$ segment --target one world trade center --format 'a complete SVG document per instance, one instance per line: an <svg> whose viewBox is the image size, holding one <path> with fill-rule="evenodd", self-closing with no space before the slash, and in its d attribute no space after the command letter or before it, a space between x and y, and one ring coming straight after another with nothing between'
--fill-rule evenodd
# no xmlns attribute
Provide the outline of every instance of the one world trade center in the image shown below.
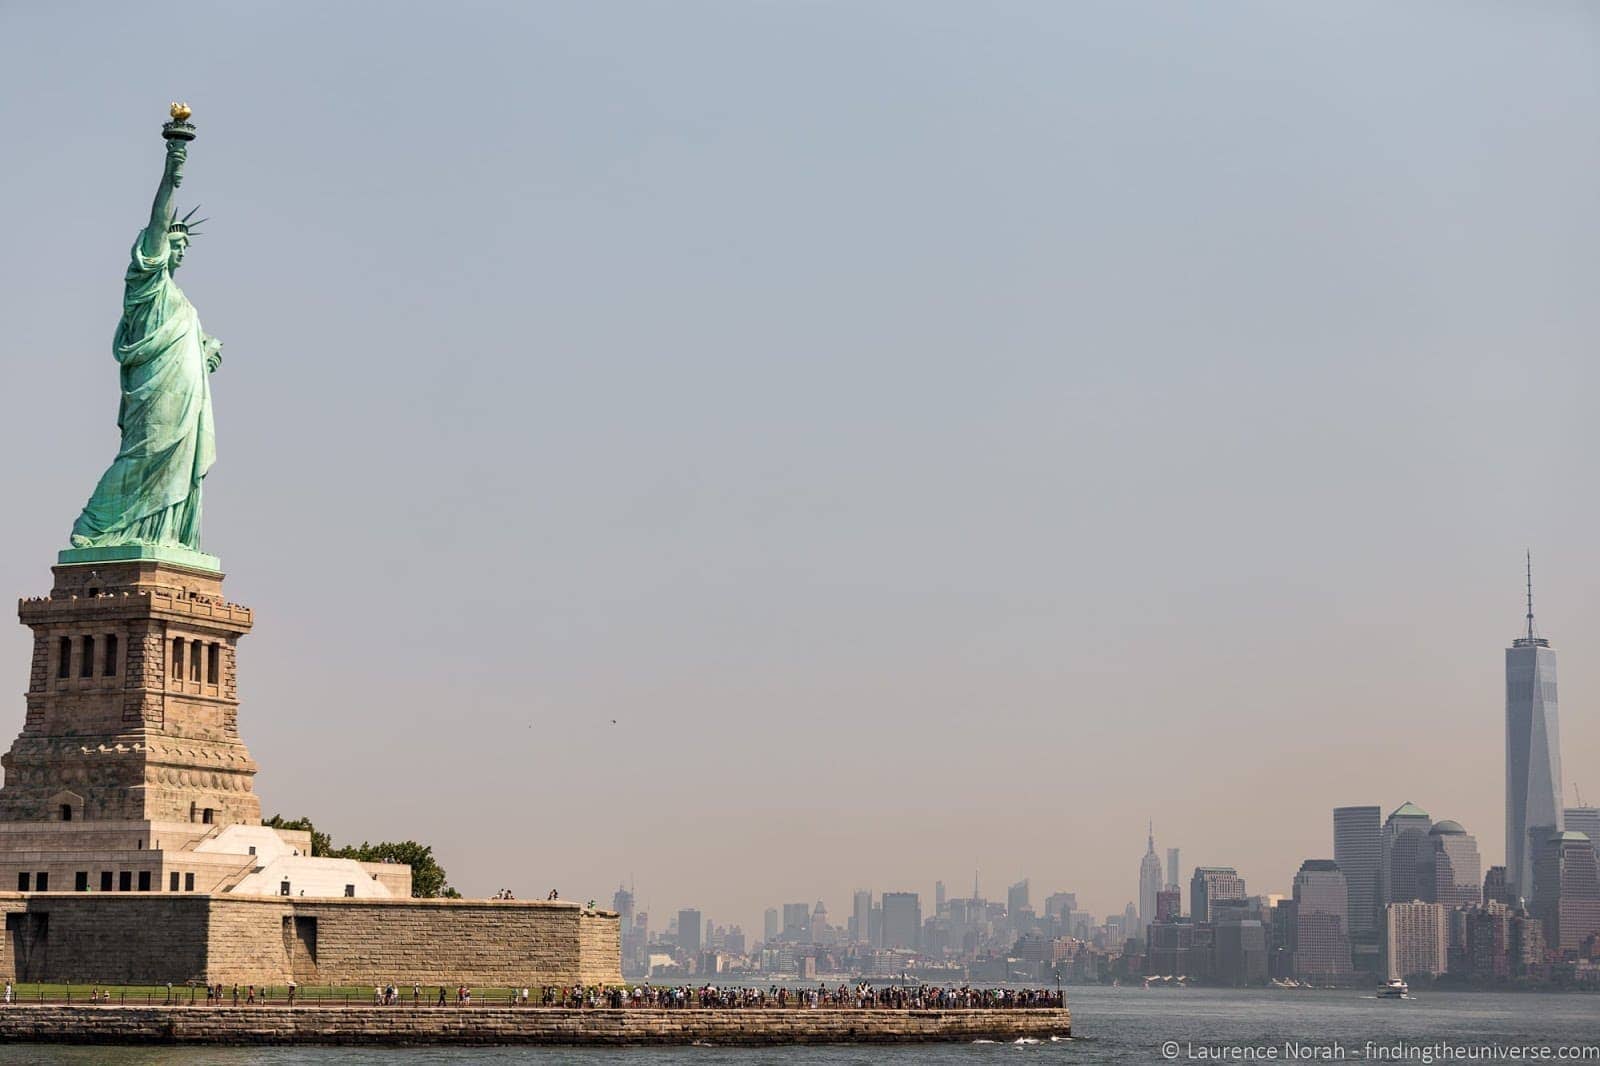
<svg viewBox="0 0 1600 1066"><path fill-rule="evenodd" d="M1530 900L1533 894L1532 873L1540 844L1550 835L1562 829L1562 793L1558 717L1556 655L1548 640L1534 634L1530 555L1528 565L1526 631L1506 651L1506 874L1509 888L1514 895Z"/></svg>

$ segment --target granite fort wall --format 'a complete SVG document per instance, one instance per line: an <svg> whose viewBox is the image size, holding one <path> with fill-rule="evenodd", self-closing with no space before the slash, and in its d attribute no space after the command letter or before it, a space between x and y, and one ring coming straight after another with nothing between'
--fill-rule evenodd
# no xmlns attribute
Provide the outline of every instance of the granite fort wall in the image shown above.
<svg viewBox="0 0 1600 1066"><path fill-rule="evenodd" d="M199 980L204 978L207 953L207 910L205 897L178 896L112 897L92 894L66 893L28 896L13 894L0 899L0 913L4 913L5 933L0 939L0 975L18 981L129 983Z"/></svg>
<svg viewBox="0 0 1600 1066"><path fill-rule="evenodd" d="M116 900L86 892L28 896L12 895L0 900L0 910L5 916L5 935L0 940L0 974L17 981L96 981L107 984L199 980L205 975L206 943L206 909L204 896L146 896Z"/></svg>
<svg viewBox="0 0 1600 1066"><path fill-rule="evenodd" d="M1063 1037L1071 1035L1070 1013L1065 1009L943 1010L754 1009L708 1010L494 1008L318 1007L280 1008L18 1006L0 1010L0 1042L251 1044L470 1044L629 1045L705 1043L727 1045L761 1045L839 1043L903 1043Z"/></svg>
<svg viewBox="0 0 1600 1066"><path fill-rule="evenodd" d="M584 913L576 904L559 902L355 899L145 894L47 893L0 895L6 930L0 941L0 976L22 981L125 983L326 984L522 985L620 983L619 920L610 912Z"/></svg>
<svg viewBox="0 0 1600 1066"><path fill-rule="evenodd" d="M265 925L275 923L291 957L280 957L278 973L255 972L254 977L216 979L282 983L291 975L301 984L348 984L505 985L621 982L619 919L609 912L586 914L574 903L534 901L402 900L288 900L286 911L270 911L277 901L215 898L215 914L226 912L225 924L238 923L249 931L230 938L227 951L214 935L214 972L251 973L253 944L266 937ZM272 918L257 917L259 910L269 910Z"/></svg>

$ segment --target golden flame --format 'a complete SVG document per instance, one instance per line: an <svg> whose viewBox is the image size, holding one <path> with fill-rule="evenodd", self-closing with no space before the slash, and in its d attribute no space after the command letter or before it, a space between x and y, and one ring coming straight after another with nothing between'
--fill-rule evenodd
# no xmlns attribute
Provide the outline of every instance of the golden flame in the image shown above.
<svg viewBox="0 0 1600 1066"><path fill-rule="evenodd" d="M192 113L191 109L187 103L173 102L170 108L170 114L173 119L180 122L188 120Z"/></svg>

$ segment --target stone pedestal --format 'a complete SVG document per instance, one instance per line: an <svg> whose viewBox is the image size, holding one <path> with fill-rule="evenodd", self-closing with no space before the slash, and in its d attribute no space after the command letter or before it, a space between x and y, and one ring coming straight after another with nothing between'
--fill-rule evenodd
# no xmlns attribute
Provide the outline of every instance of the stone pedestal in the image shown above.
<svg viewBox="0 0 1600 1066"><path fill-rule="evenodd" d="M260 824L260 803L251 789L256 767L238 733L236 641L252 627L252 611L222 598L222 574L203 567L147 558L68 563L54 567L55 583L49 596L19 602L19 618L35 632L24 728L0 763L6 774L0 793L0 822L129 821L204 824Z"/></svg>

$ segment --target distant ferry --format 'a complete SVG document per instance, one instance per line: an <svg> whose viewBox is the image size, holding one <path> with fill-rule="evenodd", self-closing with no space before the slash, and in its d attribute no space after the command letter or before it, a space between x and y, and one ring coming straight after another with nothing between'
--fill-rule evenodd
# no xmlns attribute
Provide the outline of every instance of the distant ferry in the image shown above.
<svg viewBox="0 0 1600 1066"><path fill-rule="evenodd" d="M1409 999L1409 988L1406 982L1400 979L1393 979L1380 986L1376 993L1378 999Z"/></svg>

